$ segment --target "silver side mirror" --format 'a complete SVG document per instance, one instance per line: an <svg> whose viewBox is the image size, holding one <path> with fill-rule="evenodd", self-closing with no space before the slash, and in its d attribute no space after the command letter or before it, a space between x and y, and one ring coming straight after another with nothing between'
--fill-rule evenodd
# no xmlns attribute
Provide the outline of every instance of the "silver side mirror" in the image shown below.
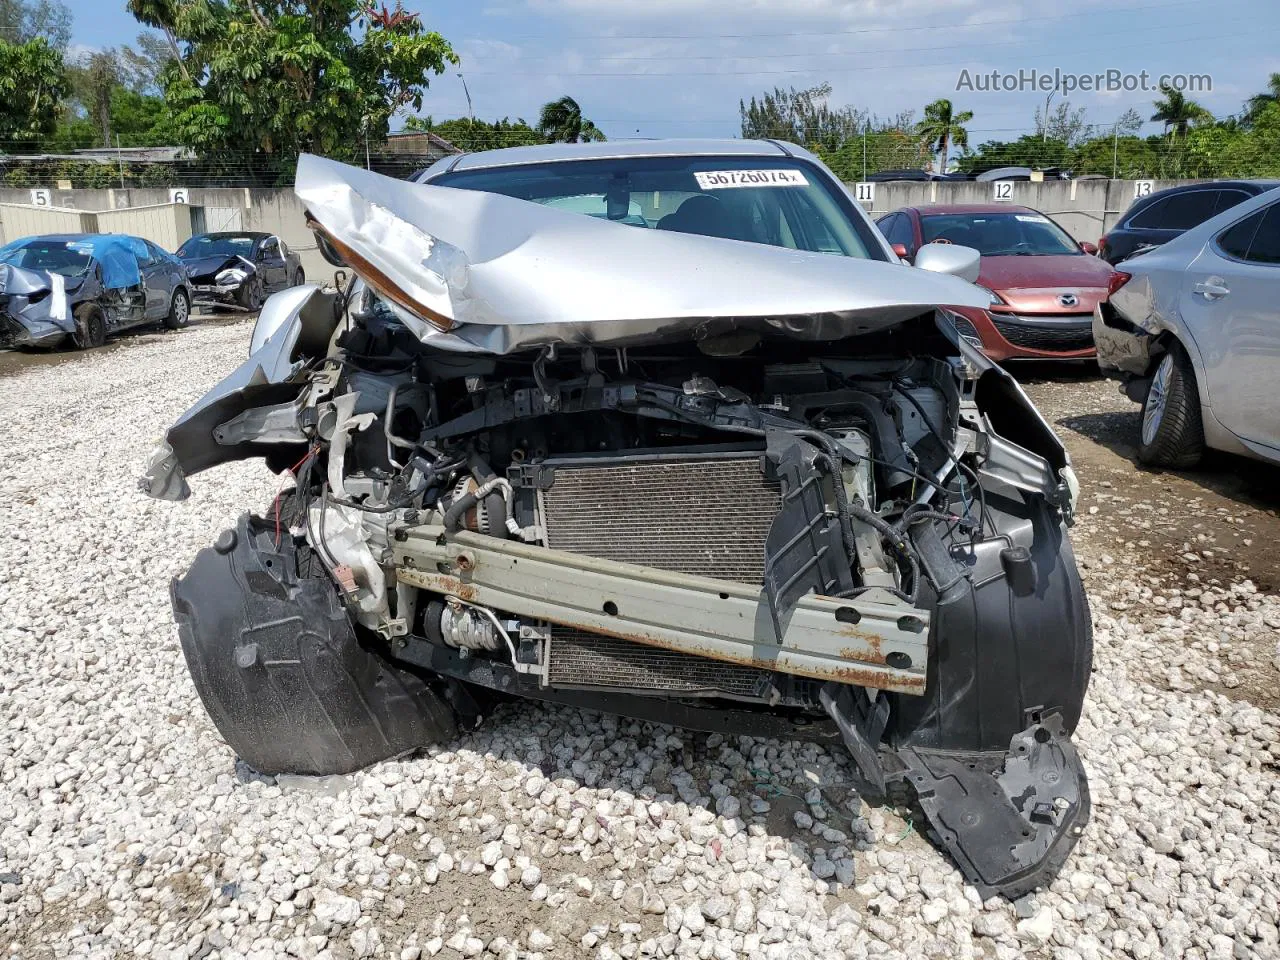
<svg viewBox="0 0 1280 960"><path fill-rule="evenodd" d="M976 282L980 272L981 253L977 250L966 246L951 244L928 243L921 246L915 255L914 266L920 269L956 276L970 282Z"/></svg>

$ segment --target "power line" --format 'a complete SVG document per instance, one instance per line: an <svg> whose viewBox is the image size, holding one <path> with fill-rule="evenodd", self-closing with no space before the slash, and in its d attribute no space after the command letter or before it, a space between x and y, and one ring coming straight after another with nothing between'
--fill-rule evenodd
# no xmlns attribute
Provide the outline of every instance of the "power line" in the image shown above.
<svg viewBox="0 0 1280 960"><path fill-rule="evenodd" d="M942 30L969 29L997 25L1063 21L1080 19L1080 13L1056 16L1007 18L955 23L911 26L893 25L845 30L828 30L809 32L785 32L771 31L735 34L592 34L588 35L538 34L508 35L505 40L685 40L808 37L821 37ZM1104 11L1107 16L1149 10L1162 10L1193 5L1200 6L1202 0L1176 0L1170 3L1159 3L1125 7L1109 7Z"/></svg>
<svg viewBox="0 0 1280 960"><path fill-rule="evenodd" d="M470 76L499 76L503 77L528 76L546 77L550 75L587 79L645 79L678 78L700 76L756 76L812 74L816 72L851 73L888 70L898 67L919 67L919 63L902 63L868 65L853 67L847 66L800 69L771 70L667 71L655 73L627 72L527 71L473 71ZM1185 37L1180 39L1128 43L1127 49L1138 47L1167 46L1189 43L1201 44L1218 39L1238 39L1238 34ZM972 66L975 61L969 60L929 63L928 67ZM1062 61L1060 53L1026 58L1025 62Z"/></svg>
<svg viewBox="0 0 1280 960"><path fill-rule="evenodd" d="M789 53L741 53L725 51L714 54L670 54L658 56L633 57L624 55L596 56L584 56L584 60L606 62L655 62L697 60L744 60L763 59L772 60L802 58L867 56L874 53L898 54L932 52L955 49L955 42L939 46L917 47L896 47L884 50L812 51ZM1247 21L1253 22L1253 18L1243 16L1225 20L1219 17L1209 20L1178 24L1167 24L1151 28L1182 30L1203 26L1219 26ZM1024 46L1027 41L1020 39L982 43L965 43L965 50ZM1129 30L1102 34L1091 34L1090 40L1133 36ZM517 62L524 63L549 60L561 60L562 56L517 57ZM509 62L510 58L472 56L471 60L478 62L505 60Z"/></svg>

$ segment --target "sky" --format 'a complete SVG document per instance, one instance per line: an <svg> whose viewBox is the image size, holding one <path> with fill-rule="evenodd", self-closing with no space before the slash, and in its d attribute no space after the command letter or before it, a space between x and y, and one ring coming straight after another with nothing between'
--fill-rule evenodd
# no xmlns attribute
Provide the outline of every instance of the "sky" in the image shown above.
<svg viewBox="0 0 1280 960"><path fill-rule="evenodd" d="M1161 74L1208 74L1213 90L1188 94L1221 117L1234 113L1280 69L1280 4L1273 0L1073 0L1055 5L1003 0L474 0L470 3L406 1L404 5L451 42L462 59L461 68L433 78L421 112L440 120L468 115L464 80L477 118L537 118L540 104L568 93L609 137L739 136L738 102L778 86L803 88L829 81L832 106L851 105L885 117L946 97L975 116L968 125L970 144L1014 138L1033 129L1036 108L1047 100L1042 90L981 90L990 71L1092 74L1109 70L1150 74L1152 87ZM73 45L87 50L131 42L140 29L120 0L74 0ZM1078 91L1051 99L1086 108L1088 122L1108 126L1130 106L1149 118L1156 92ZM1151 123L1141 133L1158 133L1161 125ZM969 89L956 90L967 70Z"/></svg>

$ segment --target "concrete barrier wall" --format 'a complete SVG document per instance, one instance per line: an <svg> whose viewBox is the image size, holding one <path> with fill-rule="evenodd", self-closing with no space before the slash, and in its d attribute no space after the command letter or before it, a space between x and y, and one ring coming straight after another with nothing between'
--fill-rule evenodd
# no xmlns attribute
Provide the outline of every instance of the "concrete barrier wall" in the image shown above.
<svg viewBox="0 0 1280 960"><path fill-rule="evenodd" d="M1134 200L1135 180L1052 180L1041 182L1004 182L1001 187L1012 190L1011 203L1033 208L1053 218L1077 240L1094 242L1112 227ZM931 182L896 182L875 184L873 203L862 205L875 218L899 208L927 203L988 203L994 200L995 184L990 182L935 181ZM1151 181L1151 192L1191 181Z"/></svg>
<svg viewBox="0 0 1280 960"><path fill-rule="evenodd" d="M290 188L192 188L187 190L189 204L204 206L207 230L259 230L277 234L301 256L308 279L323 280L331 276L334 269L320 257L313 236L305 225L302 206ZM1078 240L1095 241L1112 226L1134 199L1135 182L1124 180L1045 181L1005 183L1012 188L1012 203L1031 207L1053 217ZM862 204L874 218L904 206L926 203L988 202L993 199L994 184L989 182L918 182L875 183L874 202ZM115 210L170 203L169 188L131 188L127 189L50 190L52 206L91 211ZM0 188L0 204L30 204L32 198L28 189ZM1150 189L1157 190L1185 181L1153 181ZM24 235L5 229L7 240Z"/></svg>

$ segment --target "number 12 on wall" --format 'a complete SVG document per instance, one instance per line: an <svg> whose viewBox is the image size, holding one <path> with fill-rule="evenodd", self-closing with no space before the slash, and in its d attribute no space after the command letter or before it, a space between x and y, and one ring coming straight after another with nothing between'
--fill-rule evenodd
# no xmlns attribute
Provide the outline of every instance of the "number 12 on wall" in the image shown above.
<svg viewBox="0 0 1280 960"><path fill-rule="evenodd" d="M993 200L998 201L1012 201L1014 197L1014 181L995 181L993 184Z"/></svg>

